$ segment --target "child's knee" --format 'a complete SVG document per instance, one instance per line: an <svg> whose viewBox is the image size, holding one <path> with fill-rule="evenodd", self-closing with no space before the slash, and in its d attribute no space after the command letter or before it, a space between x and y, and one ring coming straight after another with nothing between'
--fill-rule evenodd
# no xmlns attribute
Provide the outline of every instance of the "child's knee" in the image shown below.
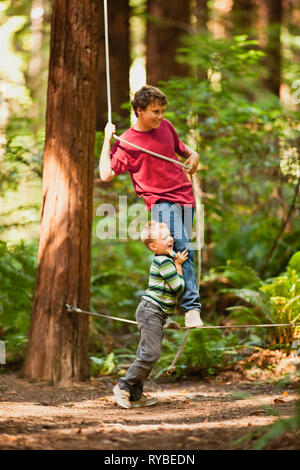
<svg viewBox="0 0 300 470"><path fill-rule="evenodd" d="M153 366L158 360L160 356L161 351L161 347L156 347L158 348L152 348L145 351L145 349L140 356L140 358L149 368Z"/></svg>

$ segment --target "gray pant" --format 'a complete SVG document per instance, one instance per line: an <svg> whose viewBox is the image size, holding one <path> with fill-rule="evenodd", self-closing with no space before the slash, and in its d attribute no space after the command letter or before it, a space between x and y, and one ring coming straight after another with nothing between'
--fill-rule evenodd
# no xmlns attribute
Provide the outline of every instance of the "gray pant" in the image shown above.
<svg viewBox="0 0 300 470"><path fill-rule="evenodd" d="M130 400L134 401L138 400L142 397L144 381L151 371L154 365L160 357L162 341L164 336L163 327L166 321L167 316L160 307L144 299L142 299L136 311L136 318L140 334L140 341L137 350L137 356L135 360L128 370L125 377L119 379L119 388L130 392Z"/></svg>

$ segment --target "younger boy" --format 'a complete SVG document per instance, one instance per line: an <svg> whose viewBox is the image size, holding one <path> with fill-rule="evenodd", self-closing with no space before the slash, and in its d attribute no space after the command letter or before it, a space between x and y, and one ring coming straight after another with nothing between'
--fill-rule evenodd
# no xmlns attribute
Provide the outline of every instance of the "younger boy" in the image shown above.
<svg viewBox="0 0 300 470"><path fill-rule="evenodd" d="M174 240L166 224L151 220L141 232L141 241L155 254L150 269L148 288L142 298L136 312L136 318L140 334L140 340L137 351L137 356L134 362L129 368L125 377L121 378L113 390L114 395L119 406L126 408L154 405L158 400L149 398L143 394L144 381L151 371L154 365L160 356L163 337L163 327L169 314L175 313L177 297L184 289L184 279L182 271L182 267L188 256L187 250L177 253L175 260L168 254L173 250Z"/></svg>

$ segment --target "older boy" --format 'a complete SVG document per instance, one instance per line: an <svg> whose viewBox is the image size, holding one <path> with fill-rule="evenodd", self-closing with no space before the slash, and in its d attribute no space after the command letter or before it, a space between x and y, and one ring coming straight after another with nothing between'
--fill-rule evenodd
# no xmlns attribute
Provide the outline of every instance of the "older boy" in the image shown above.
<svg viewBox="0 0 300 470"><path fill-rule="evenodd" d="M153 220L166 223L175 241L174 246L176 252L188 249L188 258L183 268L183 274L185 282L185 288L181 298L181 306L185 313L185 324L187 328L200 327L204 324L199 316L201 307L193 262L193 252L190 248L190 236L192 229L193 213L195 204L193 194L192 185L185 173L179 165L152 156L117 140L110 151L112 136L115 131L115 126L108 123L105 129L105 136L99 164L100 176L103 181L109 181L117 175L129 171L137 195L143 198ZM157 88L150 86L144 86L135 94L132 104L137 120L133 126L123 133L121 137L127 141L146 149L163 155L178 161L177 154L188 157L185 163L189 165L188 173L192 174L197 168L199 158L198 154L180 140L174 128L170 122L163 118L164 111L168 102L166 96Z"/></svg>
<svg viewBox="0 0 300 470"><path fill-rule="evenodd" d="M173 250L174 242L166 224L150 221L142 231L141 239L144 243L155 255L150 268L148 288L142 298L136 312L136 317L140 334L140 341L138 346L136 359L127 371L126 376L121 378L113 390L117 403L124 408L154 405L158 400L144 396L143 391L144 381L151 371L154 365L160 356L162 340L164 335L163 328L169 313L174 313L178 296L184 288L184 280L182 272L182 266L186 261L188 254L186 250L177 254L175 260L168 253Z"/></svg>

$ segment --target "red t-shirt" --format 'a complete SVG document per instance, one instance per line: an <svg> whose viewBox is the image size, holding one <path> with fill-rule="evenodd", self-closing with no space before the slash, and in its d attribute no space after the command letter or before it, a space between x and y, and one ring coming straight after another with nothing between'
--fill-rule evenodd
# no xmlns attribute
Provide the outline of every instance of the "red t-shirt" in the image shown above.
<svg viewBox="0 0 300 470"><path fill-rule="evenodd" d="M111 151L111 166L115 173L118 175L128 170L132 180L134 188L138 196L144 198L147 210L159 200L163 200L182 205L189 204L194 205L194 200L192 187L191 183L181 166L158 158L136 149L117 140L114 144ZM143 148L171 158L178 161L177 154L184 156L185 149L185 145L179 138L172 124L168 120L163 119L159 128L144 132L133 129L132 127L125 131L120 137Z"/></svg>

